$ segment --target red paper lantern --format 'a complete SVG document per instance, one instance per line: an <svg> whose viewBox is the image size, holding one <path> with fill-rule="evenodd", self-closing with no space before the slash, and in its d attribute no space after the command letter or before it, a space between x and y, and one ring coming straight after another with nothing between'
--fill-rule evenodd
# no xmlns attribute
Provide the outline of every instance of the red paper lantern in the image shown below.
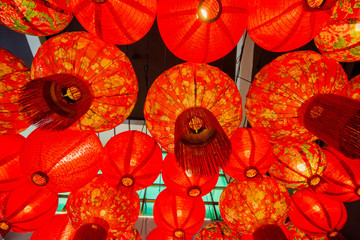
<svg viewBox="0 0 360 240"><path fill-rule="evenodd" d="M253 129L249 128L238 128L235 133L230 139L232 147L232 153L229 161L226 165L222 167L223 171L228 175L240 181L256 177L260 175L264 175L269 169L275 158L272 149L272 147L269 141Z"/></svg>
<svg viewBox="0 0 360 240"><path fill-rule="evenodd" d="M193 174L191 170L184 171L179 165L176 161L174 154L168 153L165 158L163 167L162 172L162 176L165 186L173 193L180 196L185 197L200 197L205 195L209 193L215 187L219 177L219 173L212 176L197 176Z"/></svg>
<svg viewBox="0 0 360 240"><path fill-rule="evenodd" d="M347 219L347 213L344 204L338 201L328 198L321 194L317 194L309 189L301 189L293 194L291 204L289 215L290 220L296 227L310 236L315 236L322 237L327 236L329 240L336 239L344 239L339 231L344 225Z"/></svg>
<svg viewBox="0 0 360 240"><path fill-rule="evenodd" d="M24 176L21 170L19 162L19 157L22 146L25 139L22 135L17 134L15 135L0 135L0 192L7 192L12 190L21 185L25 180Z"/></svg>
<svg viewBox="0 0 360 240"><path fill-rule="evenodd" d="M179 238L177 238L173 236L172 232L167 231L164 229L159 228L155 228L149 233L146 239L147 240L192 240L192 239L191 235L185 235L185 237Z"/></svg>
<svg viewBox="0 0 360 240"><path fill-rule="evenodd" d="M203 0L199 1L187 0L161 0L158 5L157 20L158 25L161 36L168 49L176 56L186 61L201 63L212 62L228 54L231 50L235 48L244 31L247 14L247 1L227 0Z"/></svg>
<svg viewBox="0 0 360 240"><path fill-rule="evenodd" d="M360 31L359 27L360 21L360 15L359 2L356 0L346 0L342 1L336 1L335 7L332 16L326 25L314 39L314 41L317 47L323 55L334 59L341 62L353 62L360 61L360 52L359 48L360 40Z"/></svg>
<svg viewBox="0 0 360 240"><path fill-rule="evenodd" d="M290 224L287 224L287 226L289 234L289 239L292 240L328 240L327 237L317 237L313 236L309 237L308 235L297 228L290 222ZM241 239L244 240L246 239Z"/></svg>
<svg viewBox="0 0 360 240"><path fill-rule="evenodd" d="M30 73L28 68L21 59L18 58L5 49L0 47L0 134L14 134L19 133L25 130L25 129L31 125L26 121L24 117L19 111L18 101L20 94L20 90L30 79Z"/></svg>
<svg viewBox="0 0 360 240"><path fill-rule="evenodd" d="M52 35L57 33L63 30L71 21L73 16L71 12L60 8L55 8L54 5L50 4L46 1L40 0L0 0L0 23L9 28L18 32L31 35L43 36L48 35ZM54 9L48 7L50 6L54 7Z"/></svg>
<svg viewBox="0 0 360 240"><path fill-rule="evenodd" d="M10 192L0 194L0 206L2 206L2 211L0 211L0 237L4 238L6 234L10 231L22 233L27 232L31 232L45 224L54 215L58 205L58 194L45 190L40 189L28 183L25 184Z"/></svg>
<svg viewBox="0 0 360 240"><path fill-rule="evenodd" d="M275 52L283 52L296 49L311 41L322 29L330 18L335 1L333 0L324 0L320 1L310 0L256 0L249 2L249 9L247 25L246 29L252 40L262 48Z"/></svg>
<svg viewBox="0 0 360 240"><path fill-rule="evenodd" d="M132 228L139 216L140 204L139 195L135 192L129 192L118 189L114 186L109 184L102 176L98 176L91 182L85 186L75 191L70 193L66 207L72 225L77 229L74 239L85 239L90 236L94 237L96 235L100 239L106 240L107 236L120 235Z"/></svg>
<svg viewBox="0 0 360 240"><path fill-rule="evenodd" d="M283 225L280 226L280 227L283 232L287 238L287 240L295 240L297 239L293 239L290 234L287 228ZM241 236L241 240L254 240L253 235L251 234L242 234ZM275 236L275 239L274 236L270 236L273 234L269 233L263 240L275 240L279 239ZM306 239L309 240L311 239ZM267 237L269 238L266 238Z"/></svg>
<svg viewBox="0 0 360 240"><path fill-rule="evenodd" d="M258 181L249 180L241 181L233 180L223 191L220 197L219 205L220 213L226 225L234 231L240 232L246 234L252 234L255 240L266 239L265 236L269 239L287 239L280 227L287 217L289 209L288 205L290 201L290 196L285 187L280 185L270 177L264 176Z"/></svg>
<svg viewBox="0 0 360 240"><path fill-rule="evenodd" d="M232 230L223 222L215 222L208 225L201 230L197 235L195 239L196 240L210 239L225 240L238 240L242 239L242 238L241 234L237 232Z"/></svg>
<svg viewBox="0 0 360 240"><path fill-rule="evenodd" d="M30 240L63 240L72 240L74 236L76 230L74 229L69 221L68 215L66 214L60 214L52 217L50 221L49 221L40 228L35 231L34 232L31 236Z"/></svg>
<svg viewBox="0 0 360 240"><path fill-rule="evenodd" d="M351 98L359 101L360 99L360 75L358 75L353 78L349 80L348 96Z"/></svg>
<svg viewBox="0 0 360 240"><path fill-rule="evenodd" d="M133 43L141 39L150 29L156 17L157 4L157 0L141 0L122 2L124 1L110 0L97 0L93 1L81 0L71 0L74 14L83 27L90 33L107 42L118 45L125 45Z"/></svg>
<svg viewBox="0 0 360 240"><path fill-rule="evenodd" d="M227 75L217 68L206 64L183 63L173 67L162 74L155 80L148 92L144 108L144 114L147 126L153 136L159 143L164 148L169 152L173 153L175 148L176 158L183 170L191 169L194 174L207 175L216 174L218 171L218 167L223 165L227 162L231 152L231 144L228 138L233 134L240 124L242 115L241 98L240 94L233 80Z"/></svg>
<svg viewBox="0 0 360 240"><path fill-rule="evenodd" d="M108 157L105 159L101 169L105 177L113 184L130 188L134 191L137 191L145 188L151 185L156 180L160 173L162 166L162 152L159 146L155 140L147 134L137 131L127 131L116 135L107 142L104 149Z"/></svg>
<svg viewBox="0 0 360 240"><path fill-rule="evenodd" d="M27 85L21 102L23 110L29 119L37 125L47 129L62 130L68 127L99 132L111 129L123 122L129 115L134 107L137 96L138 86L135 73L126 55L113 45L107 43L85 32L68 32L52 38L44 43L39 49L33 60L31 72L33 80Z"/></svg>
<svg viewBox="0 0 360 240"><path fill-rule="evenodd" d="M316 143L310 143L306 144L297 144L289 147L285 147L278 145L273 146L276 159L271 167L269 172L272 177L287 188L298 189L308 187L316 188L324 183L321 177L326 168L326 158L321 149Z"/></svg>
<svg viewBox="0 0 360 240"><path fill-rule="evenodd" d="M204 221L205 215L205 205L202 199L200 198L181 197L173 194L167 189L164 189L158 196L155 201L153 212L154 220L156 224L159 228L167 229L167 231L171 231L174 238L183 238L187 235L193 235L197 233L200 229Z"/></svg>

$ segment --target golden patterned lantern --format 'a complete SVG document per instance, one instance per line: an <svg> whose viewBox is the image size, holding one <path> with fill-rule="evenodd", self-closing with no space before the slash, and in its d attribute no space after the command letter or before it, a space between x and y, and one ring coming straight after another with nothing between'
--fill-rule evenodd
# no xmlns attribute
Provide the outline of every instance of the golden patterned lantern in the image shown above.
<svg viewBox="0 0 360 240"><path fill-rule="evenodd" d="M200 231L197 235L195 239L196 240L214 239L221 240L238 240L242 239L242 238L241 234L237 232L232 230L223 222L215 222L210 224L209 224Z"/></svg>
<svg viewBox="0 0 360 240"><path fill-rule="evenodd" d="M351 98L359 101L360 99L360 74L356 76L349 80L348 96Z"/></svg>
<svg viewBox="0 0 360 240"><path fill-rule="evenodd" d="M292 240L329 240L325 237L321 237L309 236L305 233L300 230L296 227L290 222L286 223L286 224L289 234L289 239Z"/></svg>
<svg viewBox="0 0 360 240"><path fill-rule="evenodd" d="M119 236L114 236L114 239L123 240L142 240L142 238L139 232L136 228L133 227L132 229L126 232L125 232Z"/></svg>

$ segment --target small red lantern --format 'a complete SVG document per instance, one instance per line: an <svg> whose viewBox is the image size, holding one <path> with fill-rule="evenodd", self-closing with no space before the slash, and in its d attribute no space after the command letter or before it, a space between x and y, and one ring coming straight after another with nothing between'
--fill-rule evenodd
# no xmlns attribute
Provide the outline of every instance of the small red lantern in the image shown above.
<svg viewBox="0 0 360 240"><path fill-rule="evenodd" d="M165 186L173 193L180 196L185 197L200 197L205 195L209 193L215 187L219 177L219 173L212 176L199 176L193 175L192 170L183 170L176 161L174 154L168 153L165 158L163 167L162 172L162 176Z"/></svg>
<svg viewBox="0 0 360 240"><path fill-rule="evenodd" d="M74 236L75 230L72 226L70 222L67 214L61 214L53 216L46 224L45 224L40 228L35 231L34 232L31 236L30 240L63 240L72 240Z"/></svg>
<svg viewBox="0 0 360 240"><path fill-rule="evenodd" d="M235 48L244 31L247 13L247 1L227 0L203 0L199 1L187 0L161 0L158 5L157 20L160 33L163 40L166 45L171 52L178 57L186 61L201 63L205 63L214 61L228 54L231 50Z"/></svg>
<svg viewBox="0 0 360 240"><path fill-rule="evenodd" d="M174 237L172 233L173 232L167 231L164 229L159 228L155 228L149 233L146 239L147 240L190 240L194 239L190 236L192 235L185 235L185 237L179 238Z"/></svg>
<svg viewBox="0 0 360 240"><path fill-rule="evenodd" d="M242 238L241 234L237 232L232 230L223 222L215 222L208 225L201 230L197 235L195 239L196 240L214 239L221 240L238 240L242 239Z"/></svg>
<svg viewBox="0 0 360 240"><path fill-rule="evenodd" d="M359 101L360 99L360 75L358 75L353 78L349 80L349 85L348 94L349 98L351 98Z"/></svg>
<svg viewBox="0 0 360 240"><path fill-rule="evenodd" d="M240 181L256 177L260 175L264 175L269 169L275 158L273 152L272 147L269 141L253 129L249 128L238 128L235 133L230 139L232 147L232 153L229 162L224 166L222 168L224 172L235 179L240 180Z"/></svg>
<svg viewBox="0 0 360 240"><path fill-rule="evenodd" d="M305 188L294 193L291 197L291 205L289 215L290 220L296 227L310 236L315 236L322 237L326 236L330 240L335 240L345 239L339 231L344 225L347 219L347 213L344 204L338 201L328 198L324 195L316 193L309 189Z"/></svg>
<svg viewBox="0 0 360 240"><path fill-rule="evenodd" d="M145 188L151 185L156 180L160 173L162 166L162 152L157 142L153 138L146 134L138 131L127 131L122 133L121 133L114 136L107 142L104 149L107 155L102 165L101 169L105 178L106 177L113 185L115 185L131 188L134 192Z"/></svg>
<svg viewBox="0 0 360 240"><path fill-rule="evenodd" d="M167 231L171 231L174 238L183 238L187 235L193 235L197 233L200 229L204 221L205 215L205 205L202 199L200 198L181 197L173 194L167 189L164 189L158 196L155 201L153 210L154 220L156 224L159 228L167 229Z"/></svg>

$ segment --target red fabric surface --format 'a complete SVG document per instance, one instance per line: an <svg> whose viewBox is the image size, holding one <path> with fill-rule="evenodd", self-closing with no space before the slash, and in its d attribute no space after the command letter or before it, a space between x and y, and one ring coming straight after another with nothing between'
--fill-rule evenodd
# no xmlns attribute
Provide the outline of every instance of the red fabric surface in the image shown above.
<svg viewBox="0 0 360 240"><path fill-rule="evenodd" d="M40 228L35 231L34 232L31 236L30 240L72 240L76 231L72 226L70 222L67 214L59 214L54 216L49 220L49 221Z"/></svg>

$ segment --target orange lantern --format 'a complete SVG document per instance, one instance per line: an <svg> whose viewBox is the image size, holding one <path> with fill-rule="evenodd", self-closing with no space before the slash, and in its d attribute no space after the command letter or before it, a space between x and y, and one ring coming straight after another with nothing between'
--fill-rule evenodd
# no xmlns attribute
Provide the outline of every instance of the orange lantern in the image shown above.
<svg viewBox="0 0 360 240"><path fill-rule="evenodd" d="M95 177L100 168L100 164L103 158L103 147L98 137L92 132L83 132L76 130L67 130L59 132L52 132L44 131L40 129L36 129L28 136L24 143L20 157L20 165L24 174L37 186L43 186L52 191L57 192L67 192L75 190L85 185Z"/></svg>
<svg viewBox="0 0 360 240"><path fill-rule="evenodd" d="M25 180L24 176L21 170L19 162L19 157L22 146L25 139L22 135L17 134L15 135L0 135L0 192L7 192L12 190L21 185Z"/></svg>
<svg viewBox="0 0 360 240"><path fill-rule="evenodd" d="M18 32L31 35L43 36L48 35L52 35L57 33L63 30L71 22L72 18L72 13L68 11L64 11L64 9L58 8L53 9L48 7L50 5L55 6L42 0L0 0L0 23L9 28Z"/></svg>
<svg viewBox="0 0 360 240"><path fill-rule="evenodd" d="M328 198L321 194L317 194L309 189L301 189L293 194L291 197L291 205L289 215L291 222L299 229L310 236L325 237L325 236L330 240L341 239L345 239L339 231L344 225L347 219L347 213L344 204L338 201Z"/></svg>
<svg viewBox="0 0 360 240"><path fill-rule="evenodd" d="M234 231L240 232L246 234L252 234L254 240L266 239L265 236L271 239L287 239L280 227L287 217L289 209L288 205L290 201L290 196L285 187L279 185L276 181L269 177L263 176L260 181L254 181L250 180L240 181L235 180L228 185L223 191L220 197L219 205L220 213L226 225Z"/></svg>
<svg viewBox="0 0 360 240"><path fill-rule="evenodd" d="M256 0L249 2L249 9L247 25L246 29L252 40L262 48L275 52L283 52L296 49L311 41L321 30L325 26L331 15L335 0L324 0L320 1L310 0Z"/></svg>
<svg viewBox="0 0 360 240"><path fill-rule="evenodd" d="M348 96L351 98L359 101L360 99L360 75L358 75L353 78L349 80Z"/></svg>
<svg viewBox="0 0 360 240"><path fill-rule="evenodd" d="M162 176L165 186L173 193L180 196L185 197L200 197L205 195L209 193L215 187L219 177L219 173L212 176L197 176L192 174L191 170L183 170L176 161L174 154L168 153L165 158L163 167L162 172Z"/></svg>
<svg viewBox="0 0 360 240"><path fill-rule="evenodd" d="M68 32L52 38L44 43L39 49L34 58L31 71L33 80L26 86L21 102L23 110L29 120L37 125L47 129L62 130L69 127L84 130L93 130L99 132L111 129L123 122L132 111L137 97L138 86L135 73L126 55L113 45L107 43L85 32Z"/></svg>
<svg viewBox="0 0 360 240"><path fill-rule="evenodd" d="M249 128L238 128L235 133L230 139L232 147L232 153L229 161L226 165L222 167L223 171L228 175L240 181L256 177L260 175L264 175L269 169L275 158L272 149L272 147L269 141L253 129Z"/></svg>
<svg viewBox="0 0 360 240"><path fill-rule="evenodd" d="M141 39L150 29L156 17L157 4L157 0L139 0L126 2L114 0L97 0L93 1L71 0L74 14L83 27L90 33L107 42L118 45L125 45L133 43Z"/></svg>
<svg viewBox="0 0 360 240"><path fill-rule="evenodd" d="M285 147L278 145L273 146L276 159L271 167L269 172L272 177L287 188L298 189L308 187L316 188L324 182L321 177L326 168L326 158L321 149L316 143L310 143L306 144L296 144L289 147Z"/></svg>
<svg viewBox="0 0 360 240"><path fill-rule="evenodd" d="M14 134L19 133L25 130L30 125L19 111L19 103L20 91L25 84L30 80L30 73L28 68L21 59L18 58L5 49L0 47L0 134Z"/></svg>
<svg viewBox="0 0 360 240"><path fill-rule="evenodd" d="M127 131L116 135L107 142L104 149L108 157L106 157L101 169L103 174L112 184L129 188L131 188L134 192L145 188L151 185L156 180L160 173L162 166L162 152L157 142L153 138L146 134L138 131Z"/></svg>
<svg viewBox="0 0 360 240"><path fill-rule="evenodd" d="M146 239L147 240L183 240L190 240L194 239L190 236L192 235L185 235L185 237L179 238L174 237L172 233L163 229L159 228L155 228L149 233Z"/></svg>
<svg viewBox="0 0 360 240"><path fill-rule="evenodd" d="M247 1L227 0L202 0L198 1L188 0L161 0L158 5L157 20L160 34L164 42L170 51L178 57L186 61L201 63L205 63L214 61L228 54L231 50L235 48L244 31L247 13Z"/></svg>
<svg viewBox="0 0 360 240"><path fill-rule="evenodd" d="M182 169L186 170L190 169L194 174L207 175L217 174L219 166L223 166L228 161L231 151L231 144L228 138L233 134L240 124L242 115L241 98L240 94L233 80L227 75L217 68L206 64L183 63L173 67L162 74L155 80L148 92L144 108L144 114L147 126L152 135L159 143L164 148L169 152L173 153L175 148L176 158Z"/></svg>
<svg viewBox="0 0 360 240"><path fill-rule="evenodd" d="M160 228L166 229L167 231L171 231L174 238L185 238L186 235L193 235L197 233L200 229L204 221L205 215L205 205L202 199L200 198L181 197L173 194L167 189L164 189L158 196L155 201L153 212L154 220L157 226Z"/></svg>
<svg viewBox="0 0 360 240"><path fill-rule="evenodd" d="M221 240L238 240L242 239L242 238L241 234L235 231L233 231L223 222L215 222L208 225L201 230L197 235L195 239L196 240L214 239Z"/></svg>
<svg viewBox="0 0 360 240"><path fill-rule="evenodd" d="M360 21L360 15L359 2L356 0L344 0L342 1L337 1L331 18L327 24L314 39L314 41L317 47L323 55L334 59L341 62L353 62L360 61L360 52L359 48L360 40L360 31L359 27Z"/></svg>
<svg viewBox="0 0 360 240"><path fill-rule="evenodd" d="M70 222L67 214L61 214L53 216L46 224L45 224L40 228L35 231L34 232L31 236L30 240L55 240L59 239L64 240L72 240L74 236L75 230L72 226Z"/></svg>
<svg viewBox="0 0 360 240"><path fill-rule="evenodd" d="M139 197L136 192L126 192L111 185L100 175L87 185L75 191L70 193L66 207L72 225L77 229L74 239L86 239L86 237L95 236L99 237L95 239L104 240L109 236L115 236L120 235L127 231L131 230L139 216L140 204Z"/></svg>

